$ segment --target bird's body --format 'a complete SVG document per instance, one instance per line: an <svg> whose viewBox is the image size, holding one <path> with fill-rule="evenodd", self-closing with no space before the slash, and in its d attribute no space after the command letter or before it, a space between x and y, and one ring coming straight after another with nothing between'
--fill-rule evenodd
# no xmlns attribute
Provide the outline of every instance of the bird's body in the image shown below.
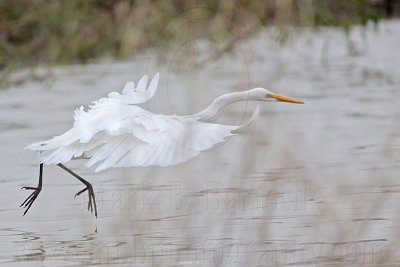
<svg viewBox="0 0 400 267"><path fill-rule="evenodd" d="M92 200L95 204L93 191L90 184L67 168L63 164L72 159L85 159L87 168L94 166L97 172L111 167L164 166L174 165L185 161L197 156L200 152L211 148L216 144L221 142L255 120L258 114L258 107L247 122L238 126L217 124L213 122L223 108L232 103L240 101L282 101L294 103L303 103L297 100L272 93L263 88L256 88L246 91L222 95L213 101L209 107L197 114L184 116L155 114L136 105L147 101L155 95L159 77L157 73L147 88L147 74L142 78L136 88L132 81L126 85L121 94L113 92L106 97L92 103L86 112L82 106L75 111L73 128L61 135L56 136L49 140L33 144L26 148L39 152L41 164L39 183L41 188L43 165L56 164L73 175L84 183L88 187L79 193L89 190L89 205ZM38 194L34 195L38 188L28 188L35 190L22 205L29 209Z"/></svg>
<svg viewBox="0 0 400 267"><path fill-rule="evenodd" d="M215 144L223 141L239 127L204 122L188 117L171 116L154 114L136 106L124 105L122 106L111 106L107 109L98 110L91 116L90 110L86 118L75 123L74 127L65 133L52 139L29 146L29 149L41 151L41 162L48 165L68 162L69 160L83 156L87 158L86 167L97 165L96 172L112 167L163 166L174 165L196 156L200 152L210 148Z"/></svg>
<svg viewBox="0 0 400 267"><path fill-rule="evenodd" d="M154 114L132 103L135 97L131 94L120 95L116 92L110 94L108 98L103 98L93 103L87 112L81 107L75 111L73 128L61 135L45 141L28 146L30 150L40 151L41 162L48 165L64 163L74 158L87 158L85 165L89 167L96 166L96 172L112 167L165 166L174 165L192 158L204 151L223 141L242 126L223 125L212 123L213 119L217 116L222 106L228 104L227 100L243 100L249 97L246 92L233 93L234 99L228 99L224 96L217 100L206 110L194 115L183 116ZM258 108L251 119L252 122L258 113ZM146 82L142 83L138 85L146 87Z"/></svg>

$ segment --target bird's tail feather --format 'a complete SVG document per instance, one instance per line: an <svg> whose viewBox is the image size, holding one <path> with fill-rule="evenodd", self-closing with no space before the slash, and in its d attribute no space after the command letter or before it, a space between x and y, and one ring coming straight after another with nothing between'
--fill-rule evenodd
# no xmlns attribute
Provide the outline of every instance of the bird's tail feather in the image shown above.
<svg viewBox="0 0 400 267"><path fill-rule="evenodd" d="M35 151L43 151L52 150L60 147L69 145L80 139L80 135L78 130L75 128L73 128L61 135L53 137L53 138L48 140L32 144L26 147L25 149L27 149Z"/></svg>

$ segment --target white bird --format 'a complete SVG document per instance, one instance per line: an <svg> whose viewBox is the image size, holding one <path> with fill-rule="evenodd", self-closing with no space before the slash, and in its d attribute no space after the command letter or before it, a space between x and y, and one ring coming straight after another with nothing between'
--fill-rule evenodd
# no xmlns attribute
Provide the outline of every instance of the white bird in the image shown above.
<svg viewBox="0 0 400 267"><path fill-rule="evenodd" d="M216 144L224 142L226 138L235 134L242 128L247 126L257 118L259 111L258 106L249 120L245 124L237 126L217 124L213 122L218 116L224 107L232 103L240 101L279 101L300 104L304 102L274 93L262 88L255 88L250 90L225 94L215 99L210 106L197 114L184 116L155 114L143 109L135 104L144 103L153 97L157 89L160 74L156 74L147 87L148 75L143 76L135 87L133 82L128 82L121 93L111 92L108 96L92 103L86 112L82 106L75 111L73 127L66 132L49 140L33 144L25 148L39 152L40 162L39 182L37 187L22 187L33 191L31 195L20 205L26 208L25 215L39 194L42 188L43 164L49 165L56 164L86 185L84 189L78 192L75 196L87 191L89 195L88 210L94 211L97 218L97 211L94 192L91 184L65 166L64 164L72 159L85 159L87 167L95 166L96 172L112 167L159 166L170 166L186 161L211 148Z"/></svg>

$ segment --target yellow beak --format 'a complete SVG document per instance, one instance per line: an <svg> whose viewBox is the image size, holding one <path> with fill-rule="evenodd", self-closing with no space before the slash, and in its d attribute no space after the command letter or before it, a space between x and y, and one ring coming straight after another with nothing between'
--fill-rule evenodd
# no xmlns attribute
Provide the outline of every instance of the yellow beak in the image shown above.
<svg viewBox="0 0 400 267"><path fill-rule="evenodd" d="M304 104L304 102L296 99L281 95L273 93L270 93L269 96L279 101L292 103L297 104Z"/></svg>

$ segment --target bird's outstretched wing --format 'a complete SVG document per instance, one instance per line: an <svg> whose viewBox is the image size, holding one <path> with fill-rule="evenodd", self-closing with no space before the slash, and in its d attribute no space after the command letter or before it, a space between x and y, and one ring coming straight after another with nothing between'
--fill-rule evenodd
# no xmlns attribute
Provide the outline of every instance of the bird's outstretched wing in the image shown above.
<svg viewBox="0 0 400 267"><path fill-rule="evenodd" d="M86 166L96 166L96 172L112 167L153 166L163 166L174 165L192 158L215 145L224 141L236 131L240 126L223 125L198 121L193 118L186 118L153 114L136 106L125 105L112 107L106 110L98 110L96 115L82 124L75 125L71 130L50 140L31 145L27 149L41 151L41 162L47 164L54 164L66 162L75 157L79 157L83 155L88 158Z"/></svg>
<svg viewBox="0 0 400 267"><path fill-rule="evenodd" d="M63 163L75 158L87 158L87 167L96 166L96 172L112 167L153 166L163 166L174 165L187 160L212 147L216 144L225 141L227 137L232 135L255 120L258 114L258 107L249 122L241 126L223 125L200 121L194 117L188 116L170 116L153 114L135 105L146 101L154 95L158 84L159 77L157 73L147 88L147 76L142 77L135 89L133 82L127 84L121 94L114 92L109 94L107 98L103 98L91 104L88 111L84 111L82 107L75 112L75 120L73 128L61 135L48 140L30 145L26 148L40 152L41 163L54 164Z"/></svg>
<svg viewBox="0 0 400 267"><path fill-rule="evenodd" d="M133 81L128 82L123 89L121 94L117 92L112 92L108 94L108 96L92 102L89 106L89 110L85 111L83 105L74 111L74 124L78 124L80 121L85 119L91 111L104 108L108 108L112 105L132 105L144 103L151 99L155 95L157 88L159 80L159 73L156 73L148 86L148 75L144 75L139 81L136 87Z"/></svg>
<svg viewBox="0 0 400 267"><path fill-rule="evenodd" d="M218 143L225 141L226 137L230 136L237 127L200 122L193 120L185 120L183 121L178 118L159 118L157 124L161 123L169 126L164 129L160 127L153 128L153 122L147 125L146 134L142 136L129 133L120 134L117 138L114 137L105 144L89 152L90 160L85 164L89 167L97 164L96 172L111 167L151 166L165 166L174 165L188 160L196 156L202 151L209 149ZM142 125L146 130L146 125Z"/></svg>

